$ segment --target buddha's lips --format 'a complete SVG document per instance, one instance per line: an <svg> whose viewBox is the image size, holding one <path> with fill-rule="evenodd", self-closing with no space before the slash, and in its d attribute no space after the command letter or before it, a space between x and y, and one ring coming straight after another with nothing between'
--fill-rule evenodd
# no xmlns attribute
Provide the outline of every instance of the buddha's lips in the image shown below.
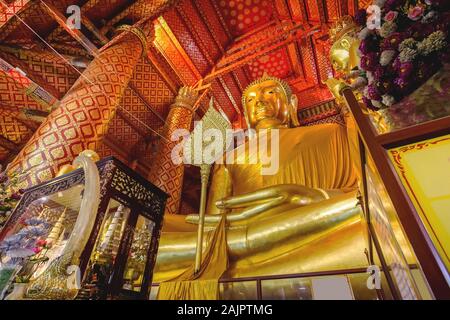
<svg viewBox="0 0 450 320"><path fill-rule="evenodd" d="M262 120L268 118L272 118L274 115L273 109L270 106L266 105L260 105L262 106L257 106L255 112L255 117L257 121Z"/></svg>

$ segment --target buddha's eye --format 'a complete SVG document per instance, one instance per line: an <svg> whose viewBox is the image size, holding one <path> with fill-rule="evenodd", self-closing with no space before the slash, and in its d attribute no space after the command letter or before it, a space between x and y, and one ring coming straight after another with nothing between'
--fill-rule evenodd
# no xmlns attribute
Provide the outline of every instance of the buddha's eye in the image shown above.
<svg viewBox="0 0 450 320"><path fill-rule="evenodd" d="M253 101L253 98L249 98L248 100L247 98L247 102L249 102L249 103Z"/></svg>

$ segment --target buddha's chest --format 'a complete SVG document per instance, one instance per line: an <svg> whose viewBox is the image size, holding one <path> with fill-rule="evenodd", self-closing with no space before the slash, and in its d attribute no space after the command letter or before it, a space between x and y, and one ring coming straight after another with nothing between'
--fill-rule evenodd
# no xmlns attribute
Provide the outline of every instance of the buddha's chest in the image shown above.
<svg viewBox="0 0 450 320"><path fill-rule="evenodd" d="M229 171L231 175L233 186L233 194L237 195L257 190L266 187L282 184L298 184L310 187L318 187L328 189L341 187L343 181L347 183L351 174L348 147L346 141L345 131L337 125L320 125L311 127L279 130L279 136L271 136L263 145L258 140L258 148L253 148L253 152L249 152L250 148L246 147L246 152L241 154L239 163L235 163L227 165ZM266 152L260 150L266 148Z"/></svg>

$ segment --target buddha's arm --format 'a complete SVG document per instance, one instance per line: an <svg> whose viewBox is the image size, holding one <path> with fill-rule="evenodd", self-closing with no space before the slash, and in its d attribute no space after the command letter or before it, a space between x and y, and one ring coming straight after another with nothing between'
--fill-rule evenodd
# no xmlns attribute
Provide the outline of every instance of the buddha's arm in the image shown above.
<svg viewBox="0 0 450 320"><path fill-rule="evenodd" d="M289 205L292 207L298 207L308 205L329 198L328 194L325 190L309 188L304 186L292 184L286 184L282 185L278 185L265 188L252 192L246 194L222 198L214 203L218 209L229 211L232 209L243 208L242 212L236 213L227 213L227 221L231 222L242 221L256 216L271 210L271 214L276 214L287 209L284 205ZM210 215L205 217L205 223L217 223L221 217L220 215ZM198 215L189 215L185 220L190 223L198 223Z"/></svg>
<svg viewBox="0 0 450 320"><path fill-rule="evenodd" d="M231 259L244 258L262 252L267 252L274 249L278 255L305 244L338 228L344 223L349 223L360 218L361 211L356 191L338 195L330 199L306 206L292 209L273 216L262 218L243 226L227 229L227 242ZM185 267L192 264L196 246L196 232L172 232L162 234L157 261L157 272ZM208 244L205 236L204 248Z"/></svg>

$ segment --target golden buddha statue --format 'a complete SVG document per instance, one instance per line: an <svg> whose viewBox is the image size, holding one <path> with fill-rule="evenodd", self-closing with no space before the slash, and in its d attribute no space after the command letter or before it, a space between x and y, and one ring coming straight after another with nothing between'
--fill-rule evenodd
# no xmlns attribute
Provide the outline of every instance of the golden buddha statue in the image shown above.
<svg viewBox="0 0 450 320"><path fill-rule="evenodd" d="M238 147L246 151L237 156L244 158L232 163L215 165L208 195L205 223L207 235L212 233L222 215L226 215L226 231L228 254L230 262L226 277L269 275L358 267L365 265L365 238L361 222L361 209L357 196L357 175L353 167L345 126L335 124L325 124L307 127L295 127L299 123L296 115L297 99L286 83L277 78L265 76L249 85L243 95L243 103L247 124L258 132L262 129L279 130L279 141L268 141L272 143L279 143L279 167L277 172L271 175L261 175L261 163L245 162L252 156L246 147L247 142ZM193 264L195 255L198 215L166 215L163 229L153 281L160 282L176 277ZM212 237L205 236L204 248Z"/></svg>
<svg viewBox="0 0 450 320"><path fill-rule="evenodd" d="M330 51L330 60L336 72L341 72L348 75L353 70L358 67L360 59L358 55L358 50L360 42L356 35L359 28L354 22L352 16L345 16L338 20L330 30L330 41L333 43Z"/></svg>
<svg viewBox="0 0 450 320"><path fill-rule="evenodd" d="M357 33L360 29L351 16L343 16L330 28L329 35L330 42L332 43L329 56L332 66L336 73L336 78L331 77L324 82L327 86L335 98L337 103L346 111L346 107L341 92L344 88L349 86L353 89L358 89L362 85L367 83L358 83L360 57L358 52L361 41L358 38ZM374 111L367 108L362 101L362 96L361 92L354 90L354 95L359 102L364 113L368 115L374 125L380 133L388 132L390 127L381 111Z"/></svg>

